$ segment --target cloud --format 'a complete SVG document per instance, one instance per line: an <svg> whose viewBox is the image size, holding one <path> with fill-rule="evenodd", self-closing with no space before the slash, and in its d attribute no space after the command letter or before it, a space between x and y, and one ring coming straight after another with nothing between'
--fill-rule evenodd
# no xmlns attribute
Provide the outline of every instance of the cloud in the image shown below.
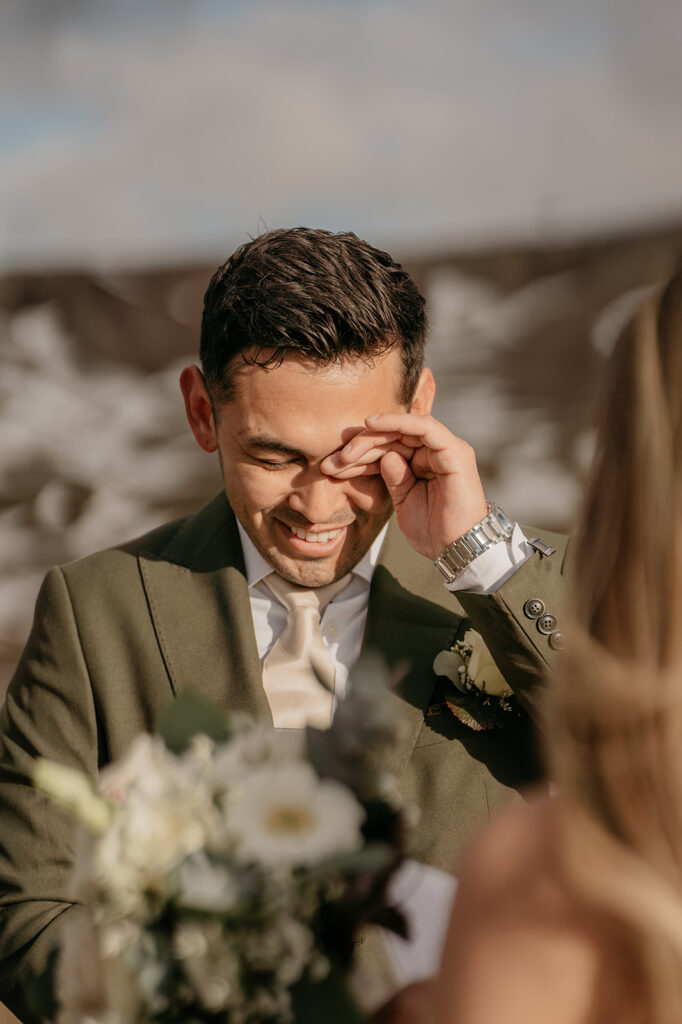
<svg viewBox="0 0 682 1024"><path fill-rule="evenodd" d="M222 254L260 227L299 223L354 229L381 243L456 243L484 236L537 235L661 215L680 207L682 147L673 85L682 85L672 39L682 24L682 10L663 0L649 6L645 25L636 0L615 7L608 1L471 0L386 3L264 2L228 5L218 17L211 3L149 4L143 25L128 2L116 8L70 0L47 27L20 14L15 0L6 10L16 40L11 47L5 27L0 86L12 79L36 128L0 162L1 262L62 259L103 262L151 256L171 261L196 252ZM72 114L37 117L36 103ZM646 29L641 47L632 45L632 28ZM0 108L0 153L3 145L3 116Z"/></svg>

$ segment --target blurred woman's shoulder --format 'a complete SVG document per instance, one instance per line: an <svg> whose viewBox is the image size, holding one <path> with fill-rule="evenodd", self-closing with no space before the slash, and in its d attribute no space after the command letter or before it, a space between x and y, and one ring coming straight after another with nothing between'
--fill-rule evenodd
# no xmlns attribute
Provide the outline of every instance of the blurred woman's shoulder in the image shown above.
<svg viewBox="0 0 682 1024"><path fill-rule="evenodd" d="M503 1018L507 1024L531 1024L552 1019L553 1024L591 1024L617 1018L624 1024L635 1020L623 1012L630 1000L620 984L621 964L603 922L575 898L562 870L559 819L555 800L538 792L526 802L508 806L475 836L462 862L454 910L444 956L439 995L439 1024L462 1020L476 1024Z"/></svg>
<svg viewBox="0 0 682 1024"><path fill-rule="evenodd" d="M506 806L476 833L465 851L457 872L460 882L458 897L461 901L467 894L484 904L488 900L498 911L502 904L512 906L523 889L526 905L530 890L550 885L557 890L557 899L561 888L557 853L558 835L558 821L553 799L540 790L528 792L524 801L519 800Z"/></svg>

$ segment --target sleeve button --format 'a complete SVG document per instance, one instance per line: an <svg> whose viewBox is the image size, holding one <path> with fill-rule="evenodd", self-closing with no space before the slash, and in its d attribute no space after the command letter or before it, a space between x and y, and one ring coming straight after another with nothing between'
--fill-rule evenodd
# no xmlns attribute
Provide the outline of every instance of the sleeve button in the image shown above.
<svg viewBox="0 0 682 1024"><path fill-rule="evenodd" d="M548 641L550 648L556 651L563 650L565 645L563 632L559 630L555 630L550 634Z"/></svg>
<svg viewBox="0 0 682 1024"><path fill-rule="evenodd" d="M529 599L524 605L523 610L525 615L530 619L538 619L543 613L545 609L544 603L539 599Z"/></svg>
<svg viewBox="0 0 682 1024"><path fill-rule="evenodd" d="M557 626L557 621L554 615L548 614L544 614L537 619L537 628L539 632L545 635L549 635L553 633Z"/></svg>

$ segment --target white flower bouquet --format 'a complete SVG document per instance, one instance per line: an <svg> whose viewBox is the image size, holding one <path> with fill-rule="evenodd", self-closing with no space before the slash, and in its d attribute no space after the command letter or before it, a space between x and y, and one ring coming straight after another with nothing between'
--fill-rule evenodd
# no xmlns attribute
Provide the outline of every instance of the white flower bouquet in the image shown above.
<svg viewBox="0 0 682 1024"><path fill-rule="evenodd" d="M330 730L282 733L242 717L227 718L193 694L178 698L160 721L160 736L140 735L123 761L105 768L97 785L78 772L47 761L37 762L34 783L73 811L84 827L74 872L74 899L83 905L64 925L54 978L57 1024L237 1024L320 1021L347 1024L364 1019L346 983L358 927L371 921L402 932L402 917L386 904L385 885L402 858L404 822L393 779L386 769L386 753L399 742L382 667L366 661L353 675L348 698L340 704Z"/></svg>

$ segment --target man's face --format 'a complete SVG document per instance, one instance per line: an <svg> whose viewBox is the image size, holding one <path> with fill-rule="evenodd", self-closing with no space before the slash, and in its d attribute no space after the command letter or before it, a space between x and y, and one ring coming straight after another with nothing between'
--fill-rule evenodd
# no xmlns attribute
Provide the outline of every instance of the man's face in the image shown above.
<svg viewBox="0 0 682 1024"><path fill-rule="evenodd" d="M219 453L226 493L234 512L257 549L281 576L295 583L312 587L325 585L343 576L361 560L391 513L391 501L380 474L339 481L320 472L320 463L365 427L365 418L373 413L407 411L398 399L402 370L401 352L394 348L370 363L355 359L336 365L319 364L293 355L286 357L280 366L269 368L253 365L238 366L235 398L217 408L213 431Z"/></svg>

